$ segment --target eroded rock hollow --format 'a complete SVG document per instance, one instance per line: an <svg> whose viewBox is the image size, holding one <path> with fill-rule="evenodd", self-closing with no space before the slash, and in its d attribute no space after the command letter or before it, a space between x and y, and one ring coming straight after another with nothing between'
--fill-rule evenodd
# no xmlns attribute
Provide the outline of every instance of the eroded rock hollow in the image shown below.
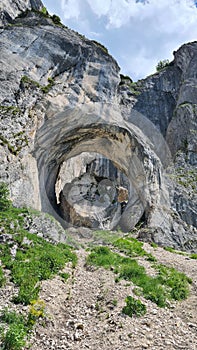
<svg viewBox="0 0 197 350"><path fill-rule="evenodd" d="M107 107L99 104L89 111L87 105L80 108L66 108L64 113L55 116L43 125L38 131L36 141L35 154L38 161L38 170L40 175L41 193L41 198L43 209L49 211L54 215L59 215L67 223L90 227L108 228L112 229L119 227L126 231L134 227L144 214L158 201L163 190L161 182L161 162L141 136L138 129L123 120L122 115L111 106ZM57 199L58 176L61 180L61 190ZM63 164L68 168L62 171ZM46 146L50 141L50 147Z"/></svg>

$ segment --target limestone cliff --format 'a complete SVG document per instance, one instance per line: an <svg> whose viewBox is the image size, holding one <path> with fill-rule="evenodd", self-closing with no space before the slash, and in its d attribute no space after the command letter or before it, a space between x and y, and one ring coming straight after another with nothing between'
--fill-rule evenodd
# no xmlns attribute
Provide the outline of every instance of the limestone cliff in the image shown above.
<svg viewBox="0 0 197 350"><path fill-rule="evenodd" d="M134 84L128 77L119 76L119 68L116 62L102 45L86 38L62 25L55 16L50 16L43 10L41 1L9 1L1 6L1 16L0 43L1 49L0 66L0 110L1 114L0 149L0 161L1 181L8 183L13 203L17 206L25 205L51 213L65 228L71 224L114 229L118 227L125 231L131 230L138 223L143 225L140 235L145 239L152 239L159 243L193 251L196 250L195 168L196 160L196 64L197 42L184 45L176 52L174 61L160 72ZM119 202L120 192L128 194L123 202ZM63 168L70 169L71 176L63 176Z"/></svg>

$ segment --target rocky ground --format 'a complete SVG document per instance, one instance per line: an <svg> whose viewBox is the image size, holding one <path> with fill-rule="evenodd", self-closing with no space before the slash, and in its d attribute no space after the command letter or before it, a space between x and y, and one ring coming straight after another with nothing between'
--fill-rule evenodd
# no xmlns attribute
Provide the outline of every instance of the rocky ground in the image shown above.
<svg viewBox="0 0 197 350"><path fill-rule="evenodd" d="M197 349L197 266L196 261L185 256L169 252L161 248L154 248L145 242L144 248L155 256L159 262L176 268L191 277L193 281L189 298L184 301L171 303L169 308L159 308L153 303L141 297L140 298L147 307L147 314L139 318L127 316L121 313L126 296L133 295L133 284L122 281L115 283L113 272L98 268L86 267L85 260L88 253L85 249L80 247L77 251L78 263L75 269L68 267L64 270L70 273L70 277L65 284L59 276L43 282L40 296L46 303L46 323L40 322L35 329L31 340L32 350L69 350L90 349L95 350L99 349L108 350L141 350L145 349L158 350L169 350L176 349L193 350ZM148 273L153 274L150 264L141 257L141 262L146 268Z"/></svg>

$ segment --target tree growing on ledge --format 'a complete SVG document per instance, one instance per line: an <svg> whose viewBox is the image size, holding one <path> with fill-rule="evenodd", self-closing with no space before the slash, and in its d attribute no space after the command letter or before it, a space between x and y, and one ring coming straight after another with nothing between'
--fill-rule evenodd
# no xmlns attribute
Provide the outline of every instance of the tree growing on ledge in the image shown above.
<svg viewBox="0 0 197 350"><path fill-rule="evenodd" d="M161 70L169 65L169 60L168 59L164 59L166 60L159 61L156 67L156 71L158 72L161 71Z"/></svg>

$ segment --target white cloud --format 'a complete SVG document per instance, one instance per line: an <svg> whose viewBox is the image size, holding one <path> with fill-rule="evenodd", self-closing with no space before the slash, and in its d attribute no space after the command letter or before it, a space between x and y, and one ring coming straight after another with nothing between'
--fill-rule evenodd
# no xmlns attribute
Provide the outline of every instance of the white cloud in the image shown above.
<svg viewBox="0 0 197 350"><path fill-rule="evenodd" d="M194 23L197 18L196 10L194 0L150 0L144 4L141 2L136 2L136 0L91 0L87 0L93 12L99 17L105 15L108 19L108 28L119 28L127 25L132 18L136 18L140 21L147 19L152 19L153 23L160 25L161 31L167 31L176 29L182 24L184 28L188 23Z"/></svg>
<svg viewBox="0 0 197 350"><path fill-rule="evenodd" d="M65 20L65 24L92 39L99 38L104 45L108 48L110 53L115 57L125 73L136 79L147 75L153 72L155 66L158 61L167 58L172 59L172 51L175 50L185 42L196 40L197 36L197 10L194 0L141 0L137 2L134 0L59 0L59 6L61 3L62 16ZM52 0L44 0L47 6L47 2Z"/></svg>
<svg viewBox="0 0 197 350"><path fill-rule="evenodd" d="M79 18L80 12L80 0L61 0L61 6L64 16L65 19L75 18Z"/></svg>
<svg viewBox="0 0 197 350"><path fill-rule="evenodd" d="M112 0L107 0L103 1L97 0L91 1L93 0L87 0L88 3L92 10L97 16L108 15L110 13L111 5Z"/></svg>

